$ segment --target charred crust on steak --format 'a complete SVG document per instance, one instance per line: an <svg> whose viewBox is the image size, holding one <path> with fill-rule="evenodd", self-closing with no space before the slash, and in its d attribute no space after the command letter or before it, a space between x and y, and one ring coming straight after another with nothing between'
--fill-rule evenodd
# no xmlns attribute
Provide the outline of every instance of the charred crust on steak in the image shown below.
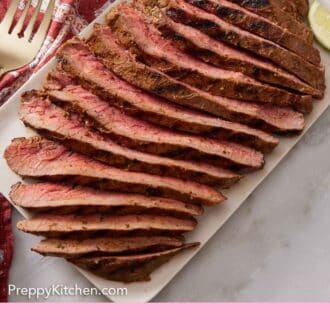
<svg viewBox="0 0 330 330"><path fill-rule="evenodd" d="M260 8L270 5L269 0L244 0L244 4L252 8Z"/></svg>

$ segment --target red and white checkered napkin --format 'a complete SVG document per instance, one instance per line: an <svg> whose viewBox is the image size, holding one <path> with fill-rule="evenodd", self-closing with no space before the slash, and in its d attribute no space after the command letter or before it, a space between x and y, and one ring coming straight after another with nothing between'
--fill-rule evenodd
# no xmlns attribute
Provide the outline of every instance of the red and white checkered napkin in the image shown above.
<svg viewBox="0 0 330 330"><path fill-rule="evenodd" d="M7 302L8 275L12 257L13 249L13 239L11 225L11 209L10 205L7 200L0 195L0 302Z"/></svg>
<svg viewBox="0 0 330 330"><path fill-rule="evenodd" d="M113 0L56 0L56 3L52 21L46 38L38 54L33 62L17 70L8 73L0 79L0 106L35 72L47 62L54 54L57 48L66 40L77 34L106 8ZM11 216L9 203L0 195L0 302L7 301L7 289L8 273L12 256L12 234L10 220ZM11 0L0 0L0 21L6 12ZM21 13L27 0L21 0L19 10L17 11L15 19L17 19ZM44 0L41 10L43 12L46 10L49 0ZM36 6L38 0L33 0L31 5ZM38 23L43 18L41 13L38 18ZM31 10L29 15L33 14Z"/></svg>

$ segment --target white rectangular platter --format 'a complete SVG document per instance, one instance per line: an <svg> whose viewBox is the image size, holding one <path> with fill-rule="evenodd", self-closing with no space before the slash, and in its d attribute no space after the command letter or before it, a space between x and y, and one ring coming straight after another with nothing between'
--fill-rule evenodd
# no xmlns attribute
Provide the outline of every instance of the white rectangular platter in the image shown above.
<svg viewBox="0 0 330 330"><path fill-rule="evenodd" d="M187 241L198 241L202 244L199 249L192 251L187 251L176 257L153 273L151 281L126 285L128 292L128 296L111 297L111 300L117 302L148 302L165 287L169 282L207 242L223 225L245 200L286 155L303 136L303 135L291 138L281 138L281 143L272 154L266 157L266 165L262 170L247 176L237 185L224 193L229 199L221 205L206 210L204 215L200 219L199 225L195 231L187 236ZM11 186L21 180L18 176L11 172L2 156L5 149L13 138L18 137L35 135L35 133L24 126L18 117L18 110L20 103L20 95L25 91L38 88L41 86L46 74L57 62L53 59L27 82L1 107L0 116L0 191L4 196L8 197ZM328 88L325 99L315 102L314 111L306 119L306 128L304 134L322 114L330 104L330 92ZM80 270L84 276L94 284L97 288L112 288L123 287L122 283L113 282L102 279L88 272ZM324 50L320 48L323 62L327 69L330 69L330 55ZM114 5L122 0L118 0L108 7L103 14L96 19L96 22L102 23L106 12ZM82 32L81 36L88 36L91 30L93 23ZM330 86L330 70L326 70L326 76L327 86ZM29 217L29 213L19 208L16 209L25 217Z"/></svg>

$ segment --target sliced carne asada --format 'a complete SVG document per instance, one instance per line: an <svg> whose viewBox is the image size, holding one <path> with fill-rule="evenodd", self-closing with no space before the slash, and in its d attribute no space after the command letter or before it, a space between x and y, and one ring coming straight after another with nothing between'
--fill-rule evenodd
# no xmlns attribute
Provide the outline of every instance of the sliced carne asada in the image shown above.
<svg viewBox="0 0 330 330"><path fill-rule="evenodd" d="M199 113L195 111L176 105L165 100L146 93L125 82L116 78L112 80L100 79L98 87L102 88L102 93L103 98L108 99L110 103L114 104L133 115L144 120L173 129L192 133L201 134L215 138L237 142L241 144L246 145L266 153L271 151L278 145L279 140L273 136L261 130L258 130L245 125L227 121ZM62 71L55 69L48 76L44 87L51 98L61 100L69 98L71 86L76 84L75 79L70 75ZM96 88L92 88L94 92L97 93ZM104 97L104 94L109 94L109 97ZM131 107L126 103L130 101Z"/></svg>
<svg viewBox="0 0 330 330"><path fill-rule="evenodd" d="M320 52L310 44L299 38L288 30L281 27L241 7L226 0L185 0L189 3L207 11L232 24L252 33L272 41L297 54L306 60L316 65L319 65L321 61Z"/></svg>
<svg viewBox="0 0 330 330"><path fill-rule="evenodd" d="M85 256L92 256L132 254L144 252L153 252L165 250L172 248L176 248L181 247L184 243L183 237L151 236L135 236L131 237L99 237L80 240L76 239L47 239L43 240L33 247L31 250L45 256L52 256L68 258L77 258Z"/></svg>
<svg viewBox="0 0 330 330"><path fill-rule="evenodd" d="M120 59L120 56L115 56L121 63L117 65L116 61L112 62L108 61L108 66L113 66L113 70L116 70L118 75L141 88L175 102L184 105L213 114L232 121L251 124L260 127L276 132L300 132L304 127L304 119L303 115L286 108L256 103L239 101L227 98L213 96L209 94L177 81L163 74L140 63L135 62L133 58L125 51L121 56L126 56ZM61 68L78 77L83 75L83 79L93 85L104 86L106 79L111 83L116 83L114 79L100 62L95 60L95 57L86 51L86 45L79 40L75 38L64 44L56 54L61 62ZM101 47L99 51L101 54Z"/></svg>
<svg viewBox="0 0 330 330"><path fill-rule="evenodd" d="M70 185L45 182L37 183L26 184L18 183L11 187L10 197L15 205L28 209L40 212L47 210L53 211L57 211L63 214L78 211L85 214L90 214L96 212L104 213L115 212L112 214L147 213L154 214L155 212L165 215L169 215L189 217L203 214L203 209L197 206L166 198L156 197L149 197L139 194L117 193L97 190L92 188Z"/></svg>
<svg viewBox="0 0 330 330"><path fill-rule="evenodd" d="M150 215L145 214L117 216L113 215L102 215L98 214L86 215L68 214L64 215L56 214L44 214L36 216L31 219L18 222L17 227L20 230L27 233L49 237L77 236L91 235L100 233L111 236L139 234L169 234L173 235L180 234L194 230L198 222L193 219L182 219L168 216Z"/></svg>
<svg viewBox="0 0 330 330"><path fill-rule="evenodd" d="M276 1L262 0L227 0L233 3L235 3L246 9L275 23L284 28L288 29L291 33L295 34L300 38L311 44L313 43L313 35L310 29L303 23L294 18L290 13L283 11Z"/></svg>
<svg viewBox="0 0 330 330"><path fill-rule="evenodd" d="M162 16L162 20L157 20L158 28L161 31L163 36L173 41L178 48L210 64L229 70L241 72L258 80L305 94L309 94L316 98L322 98L325 92L312 87L294 75L278 67L268 60L256 57L243 50L236 49L218 40L213 39L206 34L196 29L184 24L178 23L170 19L166 16Z"/></svg>
<svg viewBox="0 0 330 330"><path fill-rule="evenodd" d="M239 180L240 176L228 170L202 163L182 161L141 152L121 146L110 139L87 127L73 114L69 115L62 109L54 105L48 100L41 99L36 92L30 92L24 94L22 98L22 105L20 109L20 117L24 124L34 129L43 135L49 138L58 140L70 149L91 156L108 164L131 171L178 177L182 179L190 179L201 183L214 184L218 184L227 187L233 184Z"/></svg>
<svg viewBox="0 0 330 330"><path fill-rule="evenodd" d="M225 70L208 64L193 57L183 52L174 45L170 40L163 38L158 30L152 25L147 23L141 15L134 9L126 6L121 6L116 10L112 11L108 22L111 27L111 31L103 27L99 28L96 33L98 40L96 43L103 42L106 48L114 47L116 43L116 39L120 42L122 46L131 51L136 57L141 62L187 84L215 95L250 101L265 102L282 106L291 106L304 112L311 112L312 105L310 96L303 96L291 93L287 91L255 80L239 72Z"/></svg>
<svg viewBox="0 0 330 330"><path fill-rule="evenodd" d="M257 169L263 166L264 161L261 153L254 150L231 142L208 139L198 136L179 133L155 126L144 121L130 116L126 114L121 110L103 101L97 96L78 85L71 85L68 89L66 95L57 95L56 99L69 104L68 109L87 116L87 120L91 120L96 123L96 127L100 127L104 132L115 135L114 138L122 144L135 149L158 154L162 154L170 152L178 152L183 153L193 150L198 159L203 158L210 160L215 159L217 163L227 167L235 166L234 167L250 169Z"/></svg>
<svg viewBox="0 0 330 330"><path fill-rule="evenodd" d="M324 90L325 86L325 71L323 66L315 65L305 60L301 57L270 41L243 30L224 21L217 17L189 4L183 0L167 0L167 5L162 7L158 1L152 0L138 0L150 6L149 10L154 10L154 14L156 18L163 13L175 21L181 23L197 28L210 36L229 44L242 48L263 57L268 59L297 76L301 79L317 89Z"/></svg>
<svg viewBox="0 0 330 330"><path fill-rule="evenodd" d="M119 276L117 272L129 269L133 270L137 267L142 267L147 264L155 266L146 268L149 270L141 280L150 280L149 276L151 272L162 264L169 261L172 257L185 250L198 247L200 243L188 243L180 247L159 252L136 255L124 256L93 257L85 257L74 259L69 259L69 261L77 266L94 273L105 278L115 280L123 281L123 276ZM134 282L137 277L133 277ZM129 281L133 278L128 277ZM119 273L122 275L123 272Z"/></svg>
<svg viewBox="0 0 330 330"><path fill-rule="evenodd" d="M31 138L18 138L13 140L11 144L5 151L4 156L10 168L17 174L23 177L27 177L37 179L44 179L50 181L61 181L65 180L66 183L87 185L103 189L145 194L155 196L167 197L184 201L209 204L216 204L221 202L225 199L220 193L211 187L193 182L173 178L169 177L159 176L136 172L130 172L106 165L81 154L75 153L58 143L39 137L33 137Z"/></svg>

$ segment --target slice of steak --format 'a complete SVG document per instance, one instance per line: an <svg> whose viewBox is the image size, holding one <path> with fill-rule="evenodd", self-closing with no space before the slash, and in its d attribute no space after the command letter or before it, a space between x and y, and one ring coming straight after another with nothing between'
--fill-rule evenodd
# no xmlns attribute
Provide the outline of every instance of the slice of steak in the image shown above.
<svg viewBox="0 0 330 330"><path fill-rule="evenodd" d="M233 3L235 3L248 10L258 15L268 19L273 22L284 28L288 29L291 33L295 34L300 38L311 44L313 43L313 35L311 29L303 23L295 19L290 13L283 11L276 1L262 0L227 0Z"/></svg>
<svg viewBox="0 0 330 330"><path fill-rule="evenodd" d="M209 184L219 184L227 187L233 184L239 180L240 176L230 171L201 162L194 162L182 161L141 152L121 146L110 139L86 126L76 115L67 113L62 109L52 104L49 100L41 99L35 91L23 94L22 103L20 110L20 118L26 125L34 129L43 135L49 138L58 140L70 149L90 156L111 165L131 171L140 172L144 172L166 176L171 176Z"/></svg>
<svg viewBox="0 0 330 330"><path fill-rule="evenodd" d="M98 190L86 187L46 182L36 183L26 184L18 183L11 187L10 197L14 204L21 207L39 212L47 210L54 211L64 214L78 211L79 213L90 214L95 212L117 214L144 213L190 217L203 214L203 209L197 206L170 199L158 197L149 197L139 194L117 193Z"/></svg>
<svg viewBox="0 0 330 330"><path fill-rule="evenodd" d="M153 234L155 235L160 234L173 235L180 234L194 230L198 222L193 219L182 219L173 217L165 216L141 214L139 215L127 215L121 216L93 214L95 215L86 215L68 214L64 215L56 214L43 214L28 220L23 220L17 223L17 228L22 231L27 233L49 237L77 236L78 232L80 237L91 236L95 234L101 234L115 236L123 235L144 234L148 235Z"/></svg>
<svg viewBox="0 0 330 330"><path fill-rule="evenodd" d="M325 91L316 89L304 82L294 75L278 67L268 60L256 57L243 50L234 48L218 40L213 39L206 34L196 29L184 24L178 23L170 19L166 16L162 16L162 20L157 20L158 28L166 38L172 40L178 48L210 64L226 69L234 71L241 72L258 80L305 94L309 94L316 98L322 98Z"/></svg>
<svg viewBox="0 0 330 330"><path fill-rule="evenodd" d="M200 243L187 243L180 247L159 252L136 255L124 256L94 257L85 257L74 259L69 259L69 261L79 267L103 277L111 280L122 281L150 280L149 274L161 265L169 261L172 257L185 250L198 247ZM144 271L144 276L140 276L136 277L131 275L127 276L128 269L134 274L135 269L141 270L141 266ZM147 265L147 268L142 267Z"/></svg>
<svg viewBox="0 0 330 330"><path fill-rule="evenodd" d="M191 56L183 52L179 49L169 40L164 38L154 26L148 23L138 11L125 5L119 5L118 9L112 11L108 18L108 23L111 27L111 31L105 27L99 28L95 34L97 37L96 43L103 43L106 48L113 48L117 39L125 49L128 49L141 62L187 84L205 91L211 94L249 101L264 102L282 106L291 106L298 110L305 112L310 112L312 108L312 98L309 96L301 96L276 87L258 81L239 72L226 70L210 65Z"/></svg>
<svg viewBox="0 0 330 330"><path fill-rule="evenodd" d="M221 97L217 97L210 94L194 88L176 80L156 70L137 62L130 56L128 52L112 53L107 51L105 55L107 59L106 63L109 68L115 70L116 74L130 83L150 92L180 104L184 105L216 115L231 121L250 124L277 132L300 132L304 127L304 119L303 115L286 108L256 103L240 101ZM94 85L97 83L95 90L103 82L108 79L112 84L115 81L100 62L95 60L95 57L86 51L86 45L76 38L65 43L58 51L57 56L61 64L62 69L78 77L82 75L84 80L88 80L90 84ZM99 53L101 57L105 51L103 46L99 45ZM113 54L113 58L109 55ZM103 69L104 74L101 73Z"/></svg>
<svg viewBox="0 0 330 330"><path fill-rule="evenodd" d="M264 162L263 155L255 150L231 142L209 139L194 135L189 135L172 131L152 125L142 120L129 116L119 109L114 107L103 101L96 95L86 90L79 85L71 85L68 89L65 95L56 95L56 99L69 105L65 108L86 116L87 120L92 120L96 127L101 127L101 131L114 135L114 138L122 144L132 148L152 153L161 154L165 154L169 152L182 153L193 151L198 159L206 159L210 161L215 160L217 164L221 164L225 167L230 167L248 169L252 170L261 168Z"/></svg>
<svg viewBox="0 0 330 330"><path fill-rule="evenodd" d="M151 236L133 236L129 237L101 237L78 240L79 239L60 239L52 238L43 240L33 247L31 250L45 256L52 256L68 258L77 258L86 256L108 256L115 255L134 254L144 252L153 252L165 250L172 248L177 248L183 246L184 242L183 237Z"/></svg>
<svg viewBox="0 0 330 330"><path fill-rule="evenodd" d="M224 197L216 190L208 186L185 180L136 172L129 172L118 168L112 167L83 155L71 151L62 145L56 142L50 141L40 137L22 138L14 139L11 144L5 151L4 156L10 168L17 174L21 176L36 179L44 179L48 181L60 181L72 184L76 184L87 185L107 190L138 193L155 196L167 197L184 201L200 203L212 205L224 201Z"/></svg>
<svg viewBox="0 0 330 330"><path fill-rule="evenodd" d="M161 4L154 0L138 0L151 7L147 10L153 10L157 19L163 13L175 21L181 23L194 27L214 38L237 47L242 48L263 57L268 59L297 76L301 79L317 89L323 90L325 87L325 71L323 66L315 65L305 60L301 57L270 41L234 26L224 21L217 17L189 4L183 0L169 0L165 7L161 7Z"/></svg>
<svg viewBox="0 0 330 330"><path fill-rule="evenodd" d="M109 102L116 105L127 112L146 121L177 130L209 136L223 140L238 142L266 153L271 151L278 145L279 140L273 136L261 130L258 130L245 125L227 121L199 113L195 111L176 105L165 100L146 93L125 82L116 77L110 72L104 72L103 70L99 80L97 74L101 72L95 71L94 76L95 85L83 83L88 89L101 96ZM59 100L65 100L69 98L71 86L78 83L74 77L62 71L55 69L48 76L44 87L51 98ZM105 75L109 75L109 79L101 78ZM131 102L129 106L127 102Z"/></svg>
<svg viewBox="0 0 330 330"><path fill-rule="evenodd" d="M185 0L189 3L215 15L227 22L239 27L245 30L269 40L295 53L310 62L316 65L319 65L321 61L320 52L310 44L299 38L288 30L283 28L276 24L226 0Z"/></svg>

